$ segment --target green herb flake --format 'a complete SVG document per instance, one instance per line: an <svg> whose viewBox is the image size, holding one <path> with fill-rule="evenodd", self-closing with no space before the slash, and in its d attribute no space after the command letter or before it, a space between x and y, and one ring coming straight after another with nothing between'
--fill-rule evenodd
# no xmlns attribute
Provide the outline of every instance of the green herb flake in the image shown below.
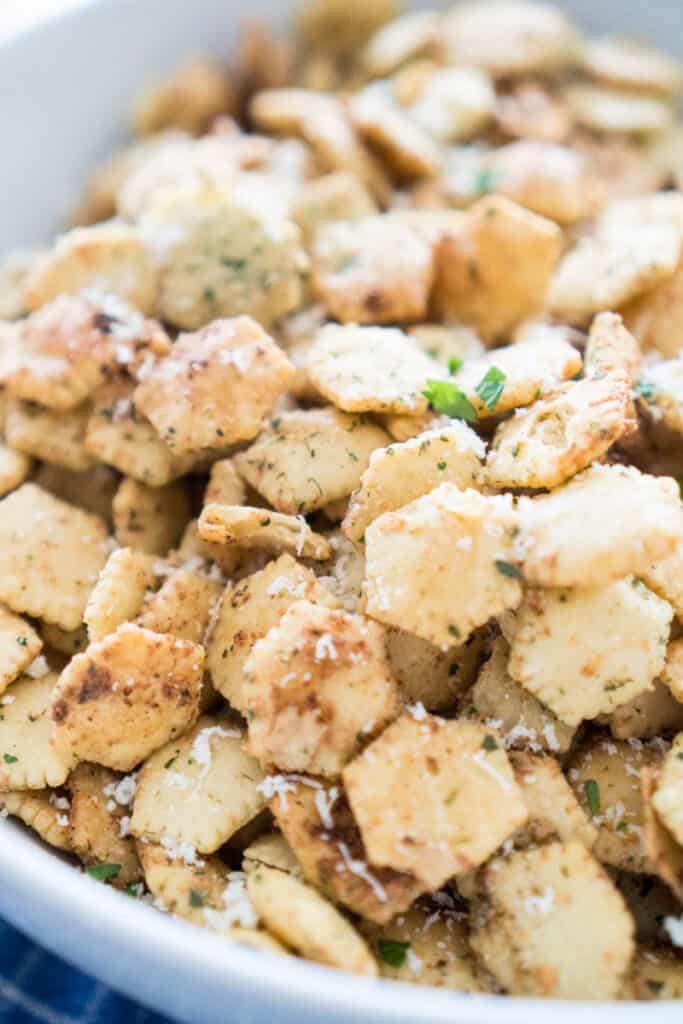
<svg viewBox="0 0 683 1024"><path fill-rule="evenodd" d="M512 563L502 560L497 559L494 564L497 570L506 577L519 579L522 575L520 569Z"/></svg>
<svg viewBox="0 0 683 1024"><path fill-rule="evenodd" d="M111 878L118 876L122 869L121 864L106 863L87 866L86 873L95 880L100 881L105 881Z"/></svg>
<svg viewBox="0 0 683 1024"><path fill-rule="evenodd" d="M439 471L445 471L447 467L447 462L443 460L442 460L437 463L437 467Z"/></svg>
<svg viewBox="0 0 683 1024"><path fill-rule="evenodd" d="M491 169L483 168L477 172L474 179L473 186L473 191L478 195L484 195L488 193L493 189L496 177L495 172Z"/></svg>
<svg viewBox="0 0 683 1024"><path fill-rule="evenodd" d="M592 816L597 815L600 811L600 792L598 783L593 779L588 779L584 784L584 789L589 809Z"/></svg>
<svg viewBox="0 0 683 1024"><path fill-rule="evenodd" d="M627 831L629 827L627 822L624 820L620 820L616 827L616 831L622 833Z"/></svg>
<svg viewBox="0 0 683 1024"><path fill-rule="evenodd" d="M16 756L6 753L3 754L3 759L6 764L12 764L18 762L18 758Z"/></svg>
<svg viewBox="0 0 683 1024"><path fill-rule="evenodd" d="M16 642L21 646L26 647L28 642L26 637L22 636L17 636L16 638Z"/></svg>
<svg viewBox="0 0 683 1024"><path fill-rule="evenodd" d="M497 367L491 366L475 389L477 394L489 411L494 412L504 389L506 378L506 374Z"/></svg>
<svg viewBox="0 0 683 1024"><path fill-rule="evenodd" d="M463 364L463 360L457 356L453 356L448 359L448 367L449 373L453 375L459 371Z"/></svg>
<svg viewBox="0 0 683 1024"><path fill-rule="evenodd" d="M492 735L488 735L483 738L482 747L485 751L493 751L498 749L498 745L495 739Z"/></svg>
<svg viewBox="0 0 683 1024"><path fill-rule="evenodd" d="M175 761L177 757L177 755L172 757L167 761L165 762L164 766L165 770L169 770L171 768Z"/></svg>
<svg viewBox="0 0 683 1024"><path fill-rule="evenodd" d="M644 378L640 378L635 384L635 389L638 394L647 401L652 400L656 395L656 389L653 383Z"/></svg>
<svg viewBox="0 0 683 1024"><path fill-rule="evenodd" d="M389 939L379 939L378 946L380 955L384 963L395 968L400 968L405 962L407 952L410 947L410 943Z"/></svg>
<svg viewBox="0 0 683 1024"><path fill-rule="evenodd" d="M201 893L193 889L190 890L189 899L190 905L195 908L199 908L204 906L204 901L203 897Z"/></svg>
<svg viewBox="0 0 683 1024"><path fill-rule="evenodd" d="M427 387L422 393L428 400L431 406L437 411L452 418L461 419L472 423L477 422L477 412L462 390L452 382L443 380L427 380Z"/></svg>
<svg viewBox="0 0 683 1024"><path fill-rule="evenodd" d="M659 980L653 979L647 979L646 983L650 991L654 994L658 994L663 990L664 986L664 982Z"/></svg>

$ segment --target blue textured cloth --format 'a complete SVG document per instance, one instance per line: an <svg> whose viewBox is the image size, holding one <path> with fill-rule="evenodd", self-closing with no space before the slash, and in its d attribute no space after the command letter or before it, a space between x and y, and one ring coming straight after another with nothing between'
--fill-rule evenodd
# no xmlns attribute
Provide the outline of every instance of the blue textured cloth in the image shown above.
<svg viewBox="0 0 683 1024"><path fill-rule="evenodd" d="M136 1005L42 949L6 923L0 920L0 1024L105 1024L170 1024L167 1018L163 1018Z"/></svg>

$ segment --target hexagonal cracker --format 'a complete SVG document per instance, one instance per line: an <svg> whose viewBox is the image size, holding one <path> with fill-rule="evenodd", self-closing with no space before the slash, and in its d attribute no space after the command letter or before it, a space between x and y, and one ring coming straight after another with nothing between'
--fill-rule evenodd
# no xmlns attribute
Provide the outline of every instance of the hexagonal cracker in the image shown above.
<svg viewBox="0 0 683 1024"><path fill-rule="evenodd" d="M189 496L184 481L176 481L163 487L150 487L130 477L125 477L120 484L113 501L112 508L115 538L120 545L151 554L164 554L177 543L187 523L190 513Z"/></svg>
<svg viewBox="0 0 683 1024"><path fill-rule="evenodd" d="M205 575L180 568L167 577L158 591L149 596L141 607L137 622L142 627L160 633L169 634L177 638L203 645L223 591L221 584Z"/></svg>
<svg viewBox="0 0 683 1024"><path fill-rule="evenodd" d="M71 804L69 814L71 847L84 864L117 864L121 870L111 879L115 887L125 888L142 877L142 871L135 848L134 840L127 835L128 813L125 806L109 795L108 791L115 792L120 780L118 775L101 766L83 762L72 771L65 785L69 791Z"/></svg>
<svg viewBox="0 0 683 1024"><path fill-rule="evenodd" d="M528 813L505 753L486 727L461 721L445 721L425 714L414 717L408 713L393 724L343 771L343 782L371 864L413 873L431 889L439 888L449 877L469 871L483 863L500 844L527 820Z"/></svg>
<svg viewBox="0 0 683 1024"><path fill-rule="evenodd" d="M88 629L89 642L97 642L114 632L121 624L134 618L141 608L145 594L155 583L154 559L145 553L128 548L119 548L110 555L89 597L83 616Z"/></svg>
<svg viewBox="0 0 683 1024"><path fill-rule="evenodd" d="M22 677L13 684L5 697L0 715L0 749L2 756L0 767L0 792L62 786L76 760L71 752L55 749L50 740L51 729L50 712L53 689L57 678L55 674L50 673L38 678Z"/></svg>
<svg viewBox="0 0 683 1024"><path fill-rule="evenodd" d="M55 749L72 752L80 758L122 771L129 771L173 737L180 735L192 726L198 715L204 656L201 646L125 623L101 642L92 644L83 653L76 655L62 673L54 691L52 709Z"/></svg>

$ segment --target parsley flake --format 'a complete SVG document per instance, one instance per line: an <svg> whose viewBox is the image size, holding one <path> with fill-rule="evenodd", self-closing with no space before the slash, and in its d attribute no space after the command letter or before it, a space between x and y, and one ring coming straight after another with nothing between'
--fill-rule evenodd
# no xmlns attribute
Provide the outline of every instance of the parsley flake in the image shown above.
<svg viewBox="0 0 683 1024"><path fill-rule="evenodd" d="M635 389L639 395L647 401L652 400L656 394L656 389L653 383L644 378L640 378L635 384Z"/></svg>
<svg viewBox="0 0 683 1024"><path fill-rule="evenodd" d="M106 863L87 866L86 873L92 878L98 881L104 881L108 879L116 877L121 872L122 868L121 864Z"/></svg>
<svg viewBox="0 0 683 1024"><path fill-rule="evenodd" d="M448 369L450 374L456 374L463 364L463 360L456 356L451 356L448 361Z"/></svg>
<svg viewBox="0 0 683 1024"><path fill-rule="evenodd" d="M470 422L477 422L477 412L465 394L457 385L449 381L441 380L427 380L427 387L422 393L428 400L431 406L437 411L452 418L460 419Z"/></svg>
<svg viewBox="0 0 683 1024"><path fill-rule="evenodd" d="M588 779L584 784L585 793L589 809L592 816L594 816L598 814L600 810L600 792L598 783L593 779Z"/></svg>
<svg viewBox="0 0 683 1024"><path fill-rule="evenodd" d="M189 899L190 905L195 908L203 907L204 903L204 899L201 893L193 889L190 890Z"/></svg>
<svg viewBox="0 0 683 1024"><path fill-rule="evenodd" d="M502 560L497 559L495 562L496 569L503 575L510 578L521 578L522 574L519 568L512 563Z"/></svg>
<svg viewBox="0 0 683 1024"><path fill-rule="evenodd" d="M503 391L506 379L506 374L497 367L491 366L475 389L477 394L489 411L494 412Z"/></svg>
<svg viewBox="0 0 683 1024"><path fill-rule="evenodd" d="M486 735L482 743L482 748L487 751L493 751L498 749L498 745L495 739L492 735Z"/></svg>
<svg viewBox="0 0 683 1024"><path fill-rule="evenodd" d="M16 638L16 642L21 646L26 647L27 645L27 638L23 636L17 636Z"/></svg>
<svg viewBox="0 0 683 1024"><path fill-rule="evenodd" d="M383 961L388 965L395 968L400 968L405 961L407 952L410 947L410 943L396 940L386 939L379 939L378 946L380 955Z"/></svg>
<svg viewBox="0 0 683 1024"><path fill-rule="evenodd" d="M479 195L483 195L489 192L493 189L496 175L492 169L483 168L476 173L473 185L473 190Z"/></svg>
<svg viewBox="0 0 683 1024"><path fill-rule="evenodd" d="M11 764L15 763L19 760L16 756L6 753L3 754L3 759L6 764Z"/></svg>

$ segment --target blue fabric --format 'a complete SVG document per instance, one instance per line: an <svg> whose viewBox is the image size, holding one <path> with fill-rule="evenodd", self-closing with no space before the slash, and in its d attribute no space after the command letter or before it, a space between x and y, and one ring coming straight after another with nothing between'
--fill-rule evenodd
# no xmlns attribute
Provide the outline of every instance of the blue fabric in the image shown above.
<svg viewBox="0 0 683 1024"><path fill-rule="evenodd" d="M0 1024L170 1024L167 1018L163 1018L136 1005L37 946L30 940L0 919Z"/></svg>

